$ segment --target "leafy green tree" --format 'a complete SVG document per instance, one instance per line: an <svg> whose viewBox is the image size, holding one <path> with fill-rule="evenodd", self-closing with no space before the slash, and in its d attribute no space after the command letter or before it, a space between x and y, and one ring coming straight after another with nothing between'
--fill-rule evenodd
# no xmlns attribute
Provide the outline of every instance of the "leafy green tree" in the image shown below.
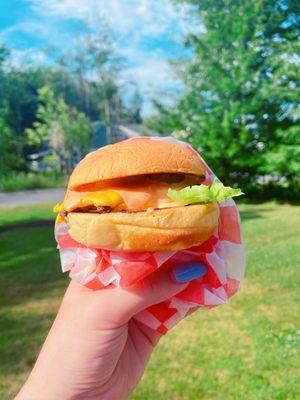
<svg viewBox="0 0 300 400"><path fill-rule="evenodd" d="M179 2L192 4L194 14L198 14L205 27L205 33L200 35L190 34L185 41L185 45L192 55L188 60L177 67L177 71L184 85L184 93L172 109L166 109L160 104L159 116L152 120L152 126L164 133L174 129L179 130L190 127L186 139L202 151L204 156L218 175L229 183L238 182L244 186L251 181L255 182L259 175L278 172L283 173L288 164L267 161L270 154L279 156L278 160L297 156L288 150L293 144L293 137L298 135L294 129L297 123L288 111L296 108L300 96L297 75L299 44L297 40L299 33L298 5L292 0L192 0ZM284 154L281 142L284 138L288 143Z"/></svg>
<svg viewBox="0 0 300 400"><path fill-rule="evenodd" d="M73 107L77 107L77 100L79 95L76 90L74 83L71 79L70 74L56 67L45 67L28 66L20 68L12 67L6 69L5 73L0 81L0 105L8 104L8 122L17 135L22 136L26 128L31 128L33 123L36 119L38 104L39 89L46 85L50 86L53 90L56 96L63 98L67 104Z"/></svg>
<svg viewBox="0 0 300 400"><path fill-rule="evenodd" d="M7 122L7 116L8 112L7 108L2 108L0 111L0 166L1 176L5 175L11 171L16 170L22 165L22 161L20 153L21 148L19 139L15 137L11 128Z"/></svg>
<svg viewBox="0 0 300 400"><path fill-rule="evenodd" d="M288 182L290 187L300 195L300 127L299 126L293 126L284 130L280 129L275 132L279 144L267 153L266 152L265 168L266 172L273 174L283 183Z"/></svg>
<svg viewBox="0 0 300 400"><path fill-rule="evenodd" d="M0 82L0 91L1 95L0 100L1 105L7 104L8 108L8 122L13 130L18 136L22 136L25 129L31 127L36 118L36 114L38 105L38 89L45 84L45 75L41 69L29 69L21 71L16 69L7 70L3 78Z"/></svg>
<svg viewBox="0 0 300 400"><path fill-rule="evenodd" d="M33 123L33 128L26 131L30 143L40 146L46 143L52 151L54 159L58 170L66 174L70 174L74 166L89 149L91 134L91 127L87 118L83 113L79 112L74 108L68 106L63 99L55 97L53 90L44 85L39 91L39 103L37 115L38 120Z"/></svg>
<svg viewBox="0 0 300 400"><path fill-rule="evenodd" d="M5 61L9 58L10 52L8 48L2 44L0 44L0 71Z"/></svg>
<svg viewBox="0 0 300 400"><path fill-rule="evenodd" d="M18 165L14 161L2 163L7 165L6 169L15 168L27 169L27 163L28 155L48 146L52 149L51 161L56 162L59 170L69 172L72 167L88 149L91 132L89 121L102 120L106 127L107 133L111 133L112 125L120 121L140 120L138 104L138 98L136 104L137 108L128 110L123 104L118 83L118 76L121 66L121 61L114 53L112 38L108 30L104 30L97 36L88 36L81 41L76 48L69 52L60 52L60 55L48 53L48 57L53 61L47 66L40 67L29 63L16 67L10 60L10 49L0 44L0 111L6 115L1 117L1 136L2 150L0 149L2 160L8 160L8 155L4 152L17 145L17 153L20 161ZM13 154L10 160L16 160Z"/></svg>
<svg viewBox="0 0 300 400"><path fill-rule="evenodd" d="M45 86L51 87L55 98L61 99L73 115L77 111L85 114L90 121L103 120L109 135L113 124L120 120L132 120L132 113L125 108L121 99L120 90L117 77L121 67L121 62L113 51L113 42L109 33L103 32L97 36L86 37L70 52L49 52L48 56L53 62L47 66L40 67L36 65L28 64L17 67L9 62L10 50L0 44L0 108L6 108L6 121L17 141L22 144L21 155L25 161L29 154L36 152L40 143L35 140L27 141L26 131L33 128L34 123L39 122L39 90ZM58 132L53 124L53 132ZM26 161L21 164L26 167ZM134 111L138 114L138 110Z"/></svg>

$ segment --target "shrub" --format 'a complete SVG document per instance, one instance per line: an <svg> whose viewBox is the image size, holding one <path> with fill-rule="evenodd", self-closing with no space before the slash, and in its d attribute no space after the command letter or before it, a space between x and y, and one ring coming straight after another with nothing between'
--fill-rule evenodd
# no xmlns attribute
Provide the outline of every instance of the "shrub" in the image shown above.
<svg viewBox="0 0 300 400"><path fill-rule="evenodd" d="M27 173L20 172L20 173L12 172L0 178L0 190L2 191L25 190L29 189L42 188L49 188L62 187L66 184L66 179L64 176L53 173L35 173L31 172Z"/></svg>

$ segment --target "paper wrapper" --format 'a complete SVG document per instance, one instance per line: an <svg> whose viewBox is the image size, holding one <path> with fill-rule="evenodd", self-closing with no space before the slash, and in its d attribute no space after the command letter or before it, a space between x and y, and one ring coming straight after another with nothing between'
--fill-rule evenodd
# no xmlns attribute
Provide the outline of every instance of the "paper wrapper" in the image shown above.
<svg viewBox="0 0 300 400"><path fill-rule="evenodd" d="M63 272L69 271L69 277L94 290L98 290L108 286L125 287L131 286L163 266L173 266L190 262L200 261L206 265L207 273L202 277L191 282L184 291L164 302L150 307L136 315L135 318L160 333L164 334L186 316L190 311L200 307L210 308L226 303L230 297L239 290L245 271L245 253L241 231L239 213L234 201L230 199L220 203L220 215L218 227L211 237L201 245L179 251L132 252L112 251L100 249L88 248L73 240L68 234L69 226L64 222L55 225L55 236L60 254L61 264ZM134 138L128 140L171 140L195 153L194 149L190 145L171 138ZM196 153L205 167L206 173L205 184L210 185L215 176L200 155Z"/></svg>

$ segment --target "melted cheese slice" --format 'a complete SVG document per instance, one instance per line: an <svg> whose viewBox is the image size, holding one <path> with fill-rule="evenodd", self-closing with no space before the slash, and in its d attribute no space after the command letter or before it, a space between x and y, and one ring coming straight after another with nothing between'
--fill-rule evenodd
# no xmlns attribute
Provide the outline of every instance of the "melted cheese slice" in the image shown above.
<svg viewBox="0 0 300 400"><path fill-rule="evenodd" d="M168 206L168 203L172 203L172 201L167 195L168 189L171 187L175 189L180 189L186 186L185 182L173 184L169 184L164 182L158 182L150 183L122 186L115 186L108 189L92 192L79 192L68 190L63 203L65 207L66 211L70 212L77 208L81 208L92 205L95 206L110 206L115 211L127 210L128 211L136 211L145 210L149 208L158 208L162 206Z"/></svg>

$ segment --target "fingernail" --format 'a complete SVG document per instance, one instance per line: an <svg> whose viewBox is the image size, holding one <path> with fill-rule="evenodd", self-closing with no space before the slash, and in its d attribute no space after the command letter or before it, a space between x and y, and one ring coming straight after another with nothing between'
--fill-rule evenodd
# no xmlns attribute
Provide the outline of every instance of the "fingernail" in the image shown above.
<svg viewBox="0 0 300 400"><path fill-rule="evenodd" d="M195 262L197 263L190 263L185 265L181 265L176 267L172 270L173 275L176 281L180 283L184 283L189 282L206 274L207 270L207 267L203 264L199 262Z"/></svg>

